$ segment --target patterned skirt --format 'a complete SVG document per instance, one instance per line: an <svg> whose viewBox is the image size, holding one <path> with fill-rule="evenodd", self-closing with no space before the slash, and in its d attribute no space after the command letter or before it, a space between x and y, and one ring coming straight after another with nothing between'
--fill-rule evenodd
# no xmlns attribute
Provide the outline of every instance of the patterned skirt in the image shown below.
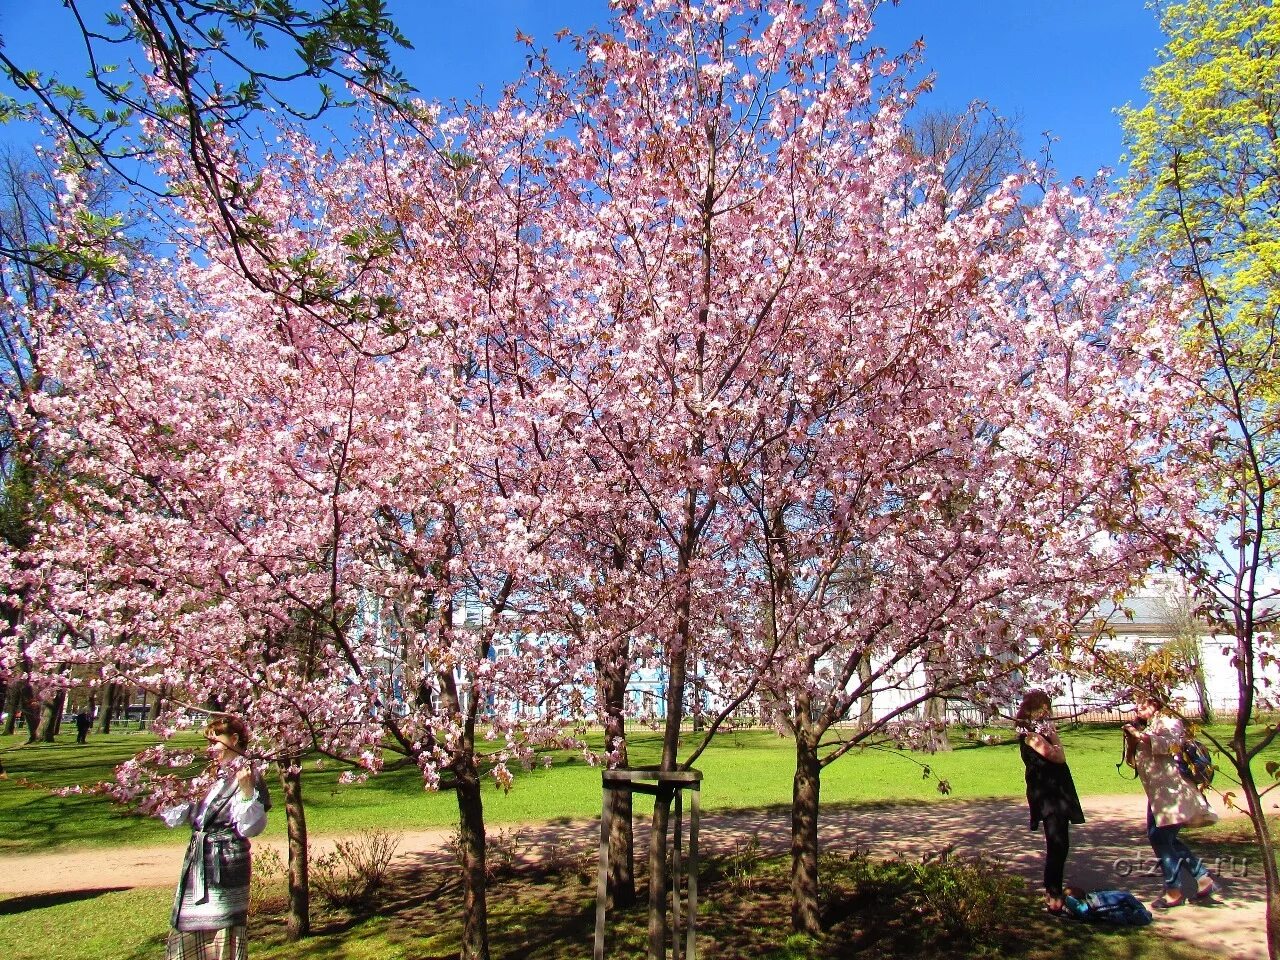
<svg viewBox="0 0 1280 960"><path fill-rule="evenodd" d="M246 924L250 890L251 855L249 843L241 838L227 842L193 842L186 859L184 873L176 891L170 926L181 932L216 931L226 928L242 927Z"/></svg>
<svg viewBox="0 0 1280 960"><path fill-rule="evenodd" d="M247 928L242 925L222 928L218 930L186 931L171 930L168 937L166 951L166 960L247 960Z"/></svg>

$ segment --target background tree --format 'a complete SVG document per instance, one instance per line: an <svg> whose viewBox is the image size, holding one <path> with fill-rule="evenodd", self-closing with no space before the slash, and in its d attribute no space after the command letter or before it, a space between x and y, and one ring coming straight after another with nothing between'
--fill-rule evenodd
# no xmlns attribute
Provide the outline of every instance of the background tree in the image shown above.
<svg viewBox="0 0 1280 960"><path fill-rule="evenodd" d="M0 73L12 91L0 99L0 118L33 117L50 126L86 169L105 166L136 187L152 191L158 187L134 161L148 156L167 139L181 143L190 160L192 174L214 200L223 230L234 246L259 243L264 235L246 215L246 191L252 189L220 160L219 136L228 129L254 134L253 123L267 107L299 118L313 118L347 101L351 89L399 107L408 88L391 61L391 48L410 46L387 15L383 0L316 0L298 5L287 3L260 4L249 0L132 0L96 22L99 11L81 0L70 0L65 7L65 29L83 45L86 66L71 83L0 44ZM145 78L112 62L116 57L153 64L153 77ZM77 85L87 76L89 90Z"/></svg>
<svg viewBox="0 0 1280 960"><path fill-rule="evenodd" d="M972 212L1010 176L1020 172L1024 161L1016 119L1005 119L984 104L974 104L965 113L925 109L910 120L909 136L915 157L933 164L941 173L927 201L939 205L944 216L953 217ZM927 698L923 706L924 719L929 723L922 745L928 751L951 750L945 713L947 701L945 695ZM874 684L864 676L863 713L872 710Z"/></svg>
<svg viewBox="0 0 1280 960"><path fill-rule="evenodd" d="M1134 250L1141 257L1168 258L1184 277L1195 301L1185 337L1208 357L1208 369L1174 370L1198 387L1197 405L1190 413L1201 429L1183 444L1183 456L1206 467L1199 519L1188 529L1154 530L1195 592L1198 606L1211 628L1234 639L1232 660L1237 672L1237 703L1231 736L1217 745L1233 771L1255 830L1267 892L1268 956L1280 957L1280 885L1274 841L1260 798L1277 784L1259 784L1251 762L1274 741L1278 729L1272 724L1250 744L1246 734L1258 711L1278 706L1265 679L1276 667L1275 635L1280 471L1280 391L1276 351L1280 305L1280 10L1264 0L1190 0L1161 7L1161 25L1169 39L1145 82L1148 103L1122 112L1130 163L1127 186L1136 198Z"/></svg>
<svg viewBox="0 0 1280 960"><path fill-rule="evenodd" d="M35 562L29 552L56 486L57 469L43 443L36 398L58 387L43 364L40 333L27 322L32 311L49 310L56 285L85 290L118 282L119 274L111 257L68 257L58 244L55 228L67 199L60 184L73 182L87 220L119 231L126 251L140 249L141 241L129 237L129 225L123 216L112 212L119 194L119 185L112 177L84 170L72 162L60 167L49 153L8 149L0 153L0 327L0 386L4 409L0 433L0 572L6 589L0 600L0 676L7 678L4 732L12 734L16 717L21 710L33 738L39 700L24 652L27 630L24 623L32 586L31 575ZM45 735L51 738L59 715L45 725Z"/></svg>

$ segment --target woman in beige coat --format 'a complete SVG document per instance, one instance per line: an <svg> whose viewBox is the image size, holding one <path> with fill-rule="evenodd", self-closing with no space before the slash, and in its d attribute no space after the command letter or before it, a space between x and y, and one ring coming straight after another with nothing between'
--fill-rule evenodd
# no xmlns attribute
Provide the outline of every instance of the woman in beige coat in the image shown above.
<svg viewBox="0 0 1280 960"><path fill-rule="evenodd" d="M1186 736L1182 721L1162 710L1162 705L1155 699L1144 697L1137 702L1138 723L1124 725L1129 753L1148 798L1147 829L1150 844L1162 866L1164 895L1151 904L1156 910L1181 906L1185 901L1180 882L1184 870L1196 881L1195 901L1210 897L1219 890L1208 870L1178 836L1183 826L1203 826L1217 821L1217 816L1202 793L1182 776L1177 767L1176 757Z"/></svg>

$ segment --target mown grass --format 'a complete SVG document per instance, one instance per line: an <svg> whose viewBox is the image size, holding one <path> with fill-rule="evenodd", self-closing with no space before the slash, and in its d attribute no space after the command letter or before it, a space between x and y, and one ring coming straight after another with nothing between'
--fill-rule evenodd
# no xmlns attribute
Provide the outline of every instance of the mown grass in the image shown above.
<svg viewBox="0 0 1280 960"><path fill-rule="evenodd" d="M990 936L958 937L921 911L921 899L886 884L872 890L858 885L856 858L823 857L825 937L813 941L790 934L786 859L711 860L702 878L700 957L733 959L826 960L843 957L959 960L1079 958L1083 960L1193 960L1205 952L1160 937L1153 930L1114 930L1047 918L1033 894L1021 890L990 918ZM9 747L3 754L11 779L0 783L0 855L61 848L183 840L97 796L56 796L49 788L92 783L109 776L113 765L150 741L139 733L92 737L89 743ZM457 956L461 904L456 872L438 859L401 868L378 903L362 914L328 910L316 903L313 936L300 943L287 942L281 896L252 920L253 956L261 960L424 960ZM171 896L169 889L107 889L0 899L0 955L7 960L141 960L162 954ZM593 863L580 856L498 877L489 893L494 958L552 960L589 956L594 913ZM905 756L878 750L854 753L825 771L823 804L939 799L937 778L947 780L959 798L1018 796L1023 791L1021 763L1013 743L986 745L958 738L952 754ZM398 830L455 824L453 795L424 793L415 770L395 770L357 786L338 787L336 770L307 772L307 813L314 832L333 834L378 827ZM707 808L757 807L788 803L793 756L791 742L761 730L723 734L698 764L706 775L704 797ZM490 824L594 816L599 805L599 773L573 754L553 754L553 766L524 773L509 795L494 789L485 797ZM1063 732L1075 778L1083 794L1137 792L1139 785L1115 772L1119 736L1114 727L1086 726ZM1250 839L1237 821L1197 832L1194 843L1203 856L1247 856ZM642 954L646 919L639 909L611 913L610 956ZM658 737L642 731L631 740L635 763L657 760ZM282 818L276 817L271 832L282 832Z"/></svg>
<svg viewBox="0 0 1280 960"><path fill-rule="evenodd" d="M1020 881L993 882L984 866L979 889L960 884L945 891L953 902L940 911L914 877L912 866L896 861L869 861L855 857L824 857L823 921L827 932L819 939L790 934L787 858L708 861L700 877L699 956L707 960L834 960L853 956L865 960L1057 960L1203 960L1204 950L1165 939L1150 929L1115 929L1048 917ZM454 871L438 868L400 871L375 904L358 913L315 908L313 936L295 944L287 941L280 897L251 919L251 954L258 960L429 960L457 956L460 935L461 895ZM160 955L168 919L169 893L161 890L131 890L0 900L0 954L8 960L139 960ZM593 872L578 863L551 868L525 869L496 878L489 892L492 956L525 960L571 960L590 956L594 914ZM610 912L609 956L642 956L645 942L645 909Z"/></svg>
<svg viewBox="0 0 1280 960"><path fill-rule="evenodd" d="M54 789L109 780L114 766L152 740L146 733L130 732L91 736L87 745L76 745L70 736L55 744L24 745L19 738L0 738L0 749L10 779L0 782L0 853L29 853L73 847L181 842L155 820L135 815L99 795L58 796ZM946 781L954 798L1012 797L1023 793L1023 770L1014 743L983 744L958 734L953 752L930 755L878 750L854 751L823 771L823 804L941 799L939 780ZM338 835L380 826L400 830L450 828L457 823L454 795L424 791L416 768L390 769L360 785L338 785L338 769L330 763L325 769L306 768L304 790L309 828L315 836ZM792 742L768 730L745 730L721 734L697 763L704 773L702 799L704 810L755 808L789 803L794 760ZM551 765L520 773L509 794L492 785L485 793L486 821L494 825L598 816L600 805L600 773L576 753L550 753ZM1120 735L1114 726L1088 725L1062 731L1077 788L1084 794L1140 793L1139 783L1116 772ZM638 765L659 760L660 736L645 730L630 734L631 760ZM283 817L272 817L267 836L283 835ZM1280 746L1258 760L1280 759ZM637 812L645 813L644 798L637 798Z"/></svg>

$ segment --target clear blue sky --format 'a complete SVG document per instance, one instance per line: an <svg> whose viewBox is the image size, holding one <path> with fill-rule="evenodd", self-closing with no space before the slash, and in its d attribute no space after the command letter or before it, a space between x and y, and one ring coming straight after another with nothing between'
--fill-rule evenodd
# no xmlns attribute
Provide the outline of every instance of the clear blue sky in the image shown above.
<svg viewBox="0 0 1280 960"><path fill-rule="evenodd" d="M1064 176L1091 176L1099 167L1117 165L1122 143L1114 107L1143 100L1140 83L1162 42L1154 13L1140 0L902 0L899 7L884 5L873 40L894 53L905 49L919 36L926 38L926 67L937 74L937 87L925 106L955 110L976 99L988 101L1002 115L1019 115L1027 149L1036 150L1045 131L1057 138L1052 153ZM494 92L523 67L524 49L513 42L517 27L554 50L556 30L604 26L609 16L607 0L389 0L392 15L416 49L397 53L397 62L426 99L469 98L482 85ZM38 65L59 64L73 83L83 68L75 57L69 14L52 0L0 0L0 32L10 55ZM21 139L17 130L0 130L0 140Z"/></svg>

